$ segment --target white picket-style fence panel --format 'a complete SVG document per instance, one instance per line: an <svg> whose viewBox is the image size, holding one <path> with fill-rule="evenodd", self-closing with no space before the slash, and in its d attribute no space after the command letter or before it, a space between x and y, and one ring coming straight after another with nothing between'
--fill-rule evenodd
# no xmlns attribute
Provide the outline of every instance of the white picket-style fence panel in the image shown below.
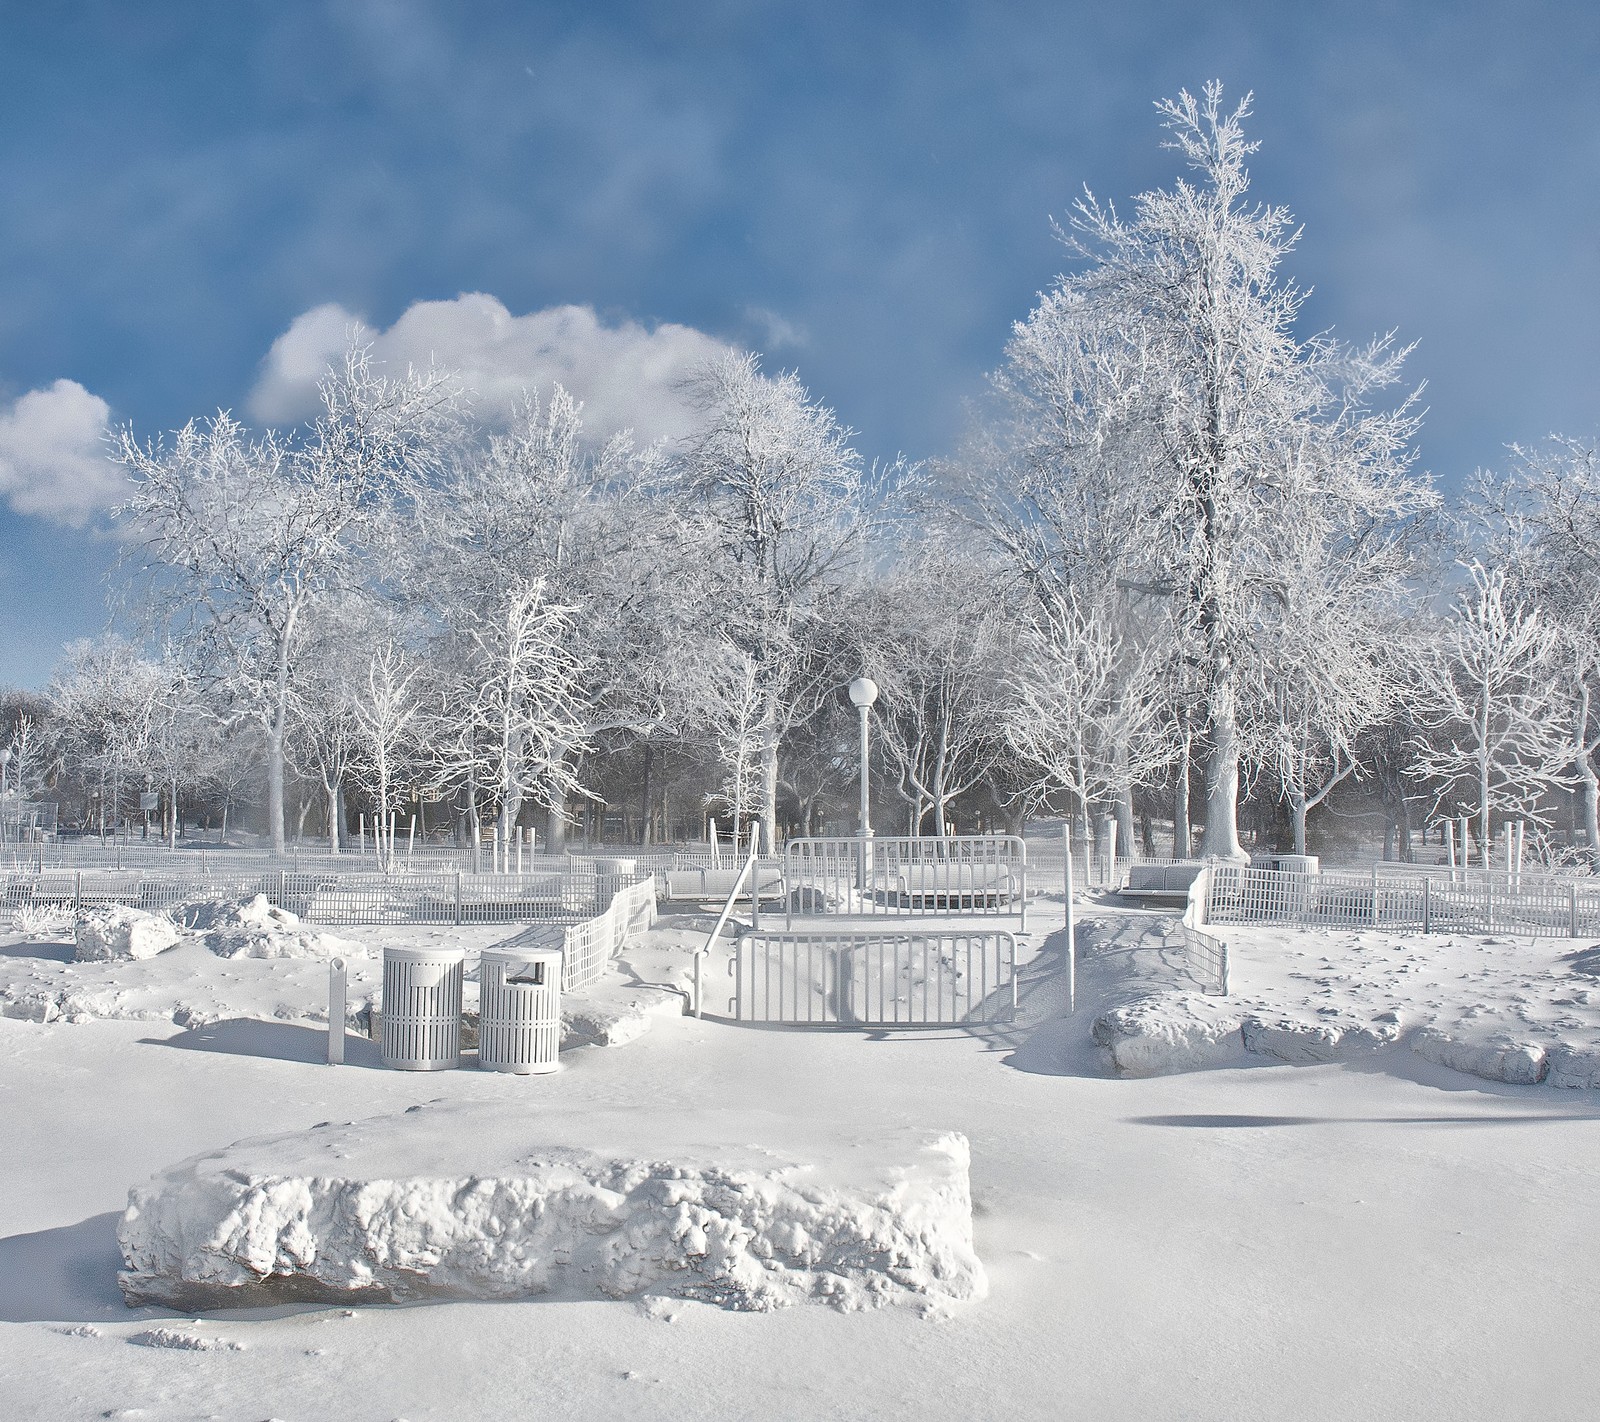
<svg viewBox="0 0 1600 1422"><path fill-rule="evenodd" d="M1011 1021L1017 1006L1016 939L1007 931L946 932L885 929L849 931L747 931L740 936L728 968L735 984L728 1016L745 1023L872 1028L978 1024Z"/></svg>
<svg viewBox="0 0 1600 1422"><path fill-rule="evenodd" d="M1027 851L1020 837L979 835L938 837L825 837L792 839L783 848L783 874L790 927L795 915L976 916L1026 917Z"/></svg>
<svg viewBox="0 0 1600 1422"><path fill-rule="evenodd" d="M1203 913L1207 924L1283 924L1327 928L1389 928L1424 932L1513 933L1570 938L1600 934L1600 879L1536 875L1530 873L1416 869L1382 865L1365 872L1288 873L1217 862L1212 865Z"/></svg>

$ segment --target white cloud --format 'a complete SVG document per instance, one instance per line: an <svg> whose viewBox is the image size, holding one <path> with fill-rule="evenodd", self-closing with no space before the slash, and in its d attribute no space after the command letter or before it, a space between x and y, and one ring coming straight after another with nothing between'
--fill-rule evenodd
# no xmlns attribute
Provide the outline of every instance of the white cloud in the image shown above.
<svg viewBox="0 0 1600 1422"><path fill-rule="evenodd" d="M669 323L650 328L631 320L608 326L589 306L567 305L515 317L493 296L470 292L452 300L414 303L388 330L373 331L345 308L332 303L302 313L273 344L248 403L252 417L270 423L294 422L314 413L317 407L316 382L343 350L353 332L373 344L373 358L393 368L436 366L458 372L479 418L490 424L502 421L526 391L545 397L557 382L583 402L586 429L599 438L630 427L641 442L687 434L694 419L676 385L695 365L727 349L723 343L691 327Z"/></svg>
<svg viewBox="0 0 1600 1422"><path fill-rule="evenodd" d="M73 380L59 379L47 388L27 392L7 408L0 405L0 493L17 513L37 516L79 528L92 516L119 502L128 491L124 471L109 460L104 440L110 412L107 403Z"/></svg>
<svg viewBox="0 0 1600 1422"><path fill-rule="evenodd" d="M749 305L744 310L745 322L757 332L756 348L768 353L787 348L804 348L810 339L804 327L765 307Z"/></svg>

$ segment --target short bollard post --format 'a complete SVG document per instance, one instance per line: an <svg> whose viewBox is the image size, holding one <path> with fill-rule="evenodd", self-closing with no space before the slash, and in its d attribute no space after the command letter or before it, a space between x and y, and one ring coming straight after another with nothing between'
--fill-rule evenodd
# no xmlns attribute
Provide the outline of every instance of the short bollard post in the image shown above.
<svg viewBox="0 0 1600 1422"><path fill-rule="evenodd" d="M347 1007L347 961L340 956L329 960L328 1027L327 1060L329 1065L340 1065L344 1063Z"/></svg>

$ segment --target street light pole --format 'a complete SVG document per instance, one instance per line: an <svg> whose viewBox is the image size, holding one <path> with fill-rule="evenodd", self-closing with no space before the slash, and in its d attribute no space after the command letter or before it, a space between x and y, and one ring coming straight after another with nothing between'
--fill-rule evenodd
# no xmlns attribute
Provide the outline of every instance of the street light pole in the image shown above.
<svg viewBox="0 0 1600 1422"><path fill-rule="evenodd" d="M0 750L0 845L6 843L8 838L6 809L7 781L7 771L13 756L12 748L8 746ZM19 834L18 838L20 844L20 803L18 814L19 822Z"/></svg>
<svg viewBox="0 0 1600 1422"><path fill-rule="evenodd" d="M870 709L878 697L879 689L873 679L863 676L852 681L848 688L851 701L858 708L860 720L860 774L861 780L858 865L857 889L863 891L867 888L872 831L870 817L869 728Z"/></svg>

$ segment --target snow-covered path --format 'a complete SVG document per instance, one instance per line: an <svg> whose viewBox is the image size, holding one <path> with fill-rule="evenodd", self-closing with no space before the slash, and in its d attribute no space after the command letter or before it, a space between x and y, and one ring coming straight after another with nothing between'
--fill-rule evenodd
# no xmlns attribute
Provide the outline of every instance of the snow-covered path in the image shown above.
<svg viewBox="0 0 1600 1422"><path fill-rule="evenodd" d="M1465 1417L1592 1417L1600 1246L1592 1227L1600 1152L1600 1101L1594 1093L1489 1085L1401 1055L1354 1066L1262 1066L1133 1081L1105 1078L1088 1035L1092 1010L1051 1021L1048 982L1030 994L1031 1032L887 1036L770 1031L669 1019L626 1048L569 1052L562 1075L530 1080L463 1072L428 1077L316 1065L321 1035L288 1022L175 1034L164 1023L0 1024L0 1103L7 1145L0 1159L0 1392L7 1415L49 1418L460 1419L544 1413L574 1418ZM696 1304L536 1302L181 1317L126 1312L116 1292L114 1225L128 1186L185 1155L247 1135L375 1114L438 1097L692 1113L713 1105L772 1107L852 1122L953 1127L970 1136L978 1247L991 1276L991 1298L940 1321L896 1311L849 1315L812 1307L748 1316ZM186 1339L241 1347L159 1347Z"/></svg>

